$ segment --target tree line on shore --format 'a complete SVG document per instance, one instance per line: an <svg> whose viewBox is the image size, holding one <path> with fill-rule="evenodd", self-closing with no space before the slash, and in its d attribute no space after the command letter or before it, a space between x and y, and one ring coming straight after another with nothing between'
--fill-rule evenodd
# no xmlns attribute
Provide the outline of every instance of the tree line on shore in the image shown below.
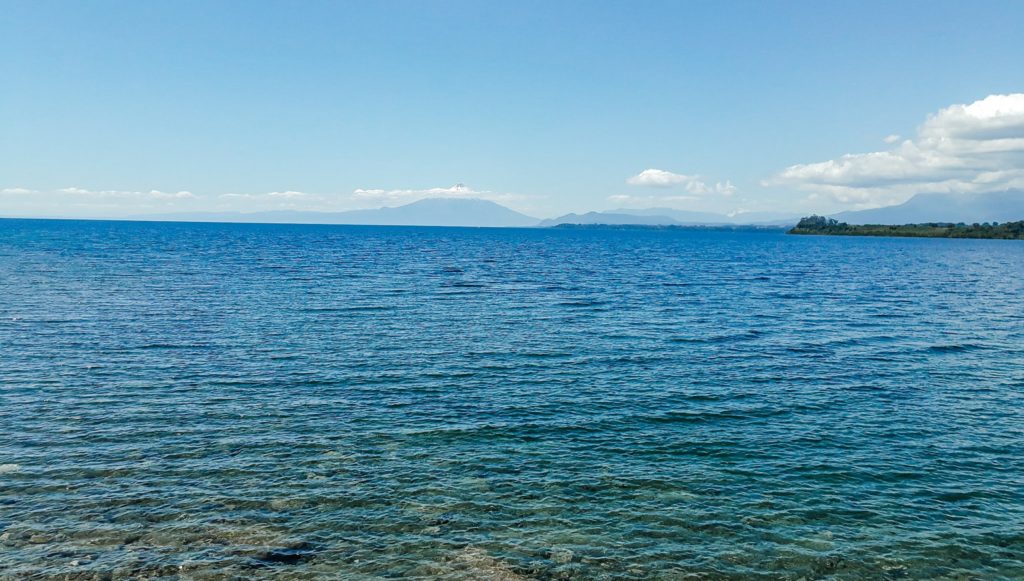
<svg viewBox="0 0 1024 581"><path fill-rule="evenodd" d="M787 233L794 234L818 235L883 236L910 237L957 238L1016 239L1024 240L1024 220L1000 223L994 222L976 223L972 224L935 222L929 223L897 225L853 225L823 216L813 215L802 219Z"/></svg>

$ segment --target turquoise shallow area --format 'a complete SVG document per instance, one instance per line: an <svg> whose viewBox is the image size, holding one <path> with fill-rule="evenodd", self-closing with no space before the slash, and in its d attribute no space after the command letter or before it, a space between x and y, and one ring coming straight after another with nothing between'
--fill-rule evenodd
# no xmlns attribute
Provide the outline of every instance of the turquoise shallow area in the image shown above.
<svg viewBox="0 0 1024 581"><path fill-rule="evenodd" d="M7 220L0 230L0 579L494 579L1021 579L1024 568L1024 244L1014 241L791 237L775 233L667 231L572 231L35 221Z"/></svg>

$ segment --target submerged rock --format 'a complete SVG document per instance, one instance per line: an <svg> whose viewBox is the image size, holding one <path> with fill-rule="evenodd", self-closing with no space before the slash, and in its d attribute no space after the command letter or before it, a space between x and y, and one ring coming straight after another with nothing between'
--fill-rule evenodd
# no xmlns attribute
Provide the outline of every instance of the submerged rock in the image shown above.
<svg viewBox="0 0 1024 581"><path fill-rule="evenodd" d="M530 581L530 579L515 572L505 563L489 555L485 550L474 547L468 547L458 552L455 558L456 563L463 567L469 575L468 579L479 581Z"/></svg>
<svg viewBox="0 0 1024 581"><path fill-rule="evenodd" d="M318 551L317 547L311 543L301 541L286 543L280 546L262 549L249 555L255 562L256 566L291 565L298 564L313 559L316 555Z"/></svg>
<svg viewBox="0 0 1024 581"><path fill-rule="evenodd" d="M574 557L573 551L563 548L552 548L549 559L556 563L563 564L570 563Z"/></svg>

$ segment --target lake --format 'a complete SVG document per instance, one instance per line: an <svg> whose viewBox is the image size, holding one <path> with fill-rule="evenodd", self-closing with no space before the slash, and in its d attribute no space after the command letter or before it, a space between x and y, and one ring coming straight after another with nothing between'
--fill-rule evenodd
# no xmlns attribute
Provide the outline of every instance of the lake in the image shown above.
<svg viewBox="0 0 1024 581"><path fill-rule="evenodd" d="M496 229L0 220L0 579L492 579L498 581L576 579L1024 579L1024 243L1014 241L807 237L770 232Z"/></svg>

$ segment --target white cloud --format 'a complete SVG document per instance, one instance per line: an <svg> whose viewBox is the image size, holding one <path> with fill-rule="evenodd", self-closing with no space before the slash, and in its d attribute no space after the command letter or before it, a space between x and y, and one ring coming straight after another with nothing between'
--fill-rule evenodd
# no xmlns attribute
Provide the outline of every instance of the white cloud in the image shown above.
<svg viewBox="0 0 1024 581"><path fill-rule="evenodd" d="M106 198L125 199L150 199L157 200L190 199L196 199L195 195L188 191L168 192L153 190L147 192L137 191L107 190L92 190L75 187L69 187L56 190L58 194L66 194L80 197L102 199Z"/></svg>
<svg viewBox="0 0 1024 581"><path fill-rule="evenodd" d="M35 190L19 187L0 188L0 195L4 201L0 211L7 215L118 216L184 211L249 212L284 210L307 211L337 211L400 205L431 197L481 198L515 206L536 198L532 196L476 190L459 183L454 186L420 189L358 189L350 194L330 193L312 193L293 190L273 191L261 193L233 193L197 195L187 191L166 192L160 190L138 191L116 190L95 190L74 186L51 190Z"/></svg>
<svg viewBox="0 0 1024 581"><path fill-rule="evenodd" d="M357 199L391 202L403 202L430 197L453 197L464 198L483 197L491 192L477 191L460 183L447 188L438 187L423 189L357 189L353 191L353 197Z"/></svg>
<svg viewBox="0 0 1024 581"><path fill-rule="evenodd" d="M33 190L28 189L19 187L12 187L8 188L0 189L0 195L18 196L32 194L37 192Z"/></svg>
<svg viewBox="0 0 1024 581"><path fill-rule="evenodd" d="M701 196L711 194L716 194L724 196L732 196L737 190L729 180L712 184L707 183L698 175L679 174L659 169L650 168L644 170L638 174L627 179L627 183L631 185L661 188L670 188L678 186L695 196Z"/></svg>
<svg viewBox="0 0 1024 581"><path fill-rule="evenodd" d="M887 136L882 140L887 144L892 144L898 142L901 138L901 136L897 134L891 134Z"/></svg>
<svg viewBox="0 0 1024 581"><path fill-rule="evenodd" d="M680 174L660 169L649 168L627 179L627 184L669 190L674 192L657 195L616 194L608 197L609 201L618 207L639 208L661 207L690 208L696 203L704 201L710 196L729 198L736 194L737 188L728 180L722 182L708 183L699 175Z"/></svg>
<svg viewBox="0 0 1024 581"><path fill-rule="evenodd" d="M627 181L628 184L633 185L666 188L671 187L681 183L690 182L696 179L696 176L689 176L658 169L650 168L644 170L637 175L630 177Z"/></svg>
<svg viewBox="0 0 1024 581"><path fill-rule="evenodd" d="M896 144L899 138L892 140L893 148L885 151L845 155L835 160L790 166L763 184L787 186L830 197L834 201L859 207L872 207L901 202L915 194L926 192L985 192L1024 187L1024 93L1005 95L992 95L970 104L950 106L928 117L919 129L915 139L908 139Z"/></svg>
<svg viewBox="0 0 1024 581"><path fill-rule="evenodd" d="M729 179L724 182L717 182L711 186L700 181L694 181L687 185L687 191L702 195L707 194L714 194L729 197L735 194L737 189Z"/></svg>
<svg viewBox="0 0 1024 581"><path fill-rule="evenodd" d="M202 200L190 191L170 191L154 190L144 191L122 190L95 190L74 186L51 190L38 190L21 187L11 187L0 189L4 202L0 209L5 215L40 216L100 216L109 217L156 212L174 211L193 207Z"/></svg>
<svg viewBox="0 0 1024 581"><path fill-rule="evenodd" d="M233 193L221 194L219 198L254 200L266 200L270 201L279 200L312 199L314 198L319 199L320 197L315 195L297 191L289 191L279 192L275 191L261 194L239 193Z"/></svg>
<svg viewBox="0 0 1024 581"><path fill-rule="evenodd" d="M218 202L212 207L219 211L240 211L245 212L283 210L308 211L334 211L346 209L342 196L309 193L291 190L260 193L227 193L216 196Z"/></svg>

